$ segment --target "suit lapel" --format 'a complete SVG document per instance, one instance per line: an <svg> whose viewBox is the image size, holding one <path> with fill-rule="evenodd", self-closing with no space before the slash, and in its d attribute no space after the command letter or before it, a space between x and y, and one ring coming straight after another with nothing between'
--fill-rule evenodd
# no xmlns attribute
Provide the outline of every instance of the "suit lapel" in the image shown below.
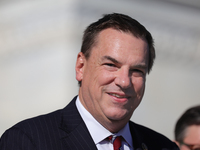
<svg viewBox="0 0 200 150"><path fill-rule="evenodd" d="M62 140L64 143L67 150L76 150L74 149L81 150L86 150L84 149L91 150L97 150L96 146L87 128L78 111L76 107L75 102L77 97L75 97L63 110L62 119L60 129L64 131L65 132L61 132L61 136Z"/></svg>

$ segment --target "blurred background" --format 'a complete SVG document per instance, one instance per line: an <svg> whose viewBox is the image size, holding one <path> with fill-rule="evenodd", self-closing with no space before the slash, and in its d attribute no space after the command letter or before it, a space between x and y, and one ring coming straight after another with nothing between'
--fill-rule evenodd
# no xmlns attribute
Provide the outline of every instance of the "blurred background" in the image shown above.
<svg viewBox="0 0 200 150"><path fill-rule="evenodd" d="M162 0L158 1L152 0L103 0L99 1L91 0L59 0L55 1L41 0L30 1L24 0L1 0L0 3L0 103L0 135L7 129L21 120L50 112L65 107L68 103L78 92L78 85L75 79L75 63L77 54L80 50L82 34L86 26L100 18L102 14L115 12L120 13L124 13L134 18L144 25L152 34L155 40L155 44L157 56L152 72L147 77L147 85L145 94L143 100L132 116L131 120L153 129L165 135L172 140L174 139L173 132L176 121L183 112L188 108L195 105L200 104L200 0Z"/></svg>

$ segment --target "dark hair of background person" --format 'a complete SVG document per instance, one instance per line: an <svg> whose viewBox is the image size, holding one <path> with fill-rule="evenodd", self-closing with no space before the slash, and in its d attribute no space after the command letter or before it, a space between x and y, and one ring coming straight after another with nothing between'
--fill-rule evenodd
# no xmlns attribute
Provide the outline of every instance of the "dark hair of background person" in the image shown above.
<svg viewBox="0 0 200 150"><path fill-rule="evenodd" d="M192 107L185 111L181 117L180 117L175 126L175 140L181 143L182 142L183 142L187 128L188 127L192 125L200 125L200 105L198 106Z"/></svg>
<svg viewBox="0 0 200 150"><path fill-rule="evenodd" d="M88 26L84 32L82 43L81 51L84 55L86 59L88 59L90 55L91 50L95 45L98 42L97 39L98 34L103 30L108 28L112 28L116 30L125 32L126 33L130 33L135 37L143 39L147 41L149 49L149 57L148 68L148 72L149 74L151 70L155 59L155 54L154 41L150 33L146 29L143 25L142 25L136 20L128 16L123 14L114 13L112 14L107 14L102 18ZM81 82L79 82L79 87L81 84Z"/></svg>

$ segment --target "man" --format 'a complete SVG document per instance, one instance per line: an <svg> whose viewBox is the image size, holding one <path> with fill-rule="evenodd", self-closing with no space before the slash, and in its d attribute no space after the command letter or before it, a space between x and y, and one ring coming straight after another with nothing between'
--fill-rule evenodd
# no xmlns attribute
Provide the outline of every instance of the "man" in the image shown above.
<svg viewBox="0 0 200 150"><path fill-rule="evenodd" d="M174 143L162 135L140 125L138 125L130 121L130 118L141 101L144 93L145 87L146 74L150 72L155 58L155 52L151 35L140 23L126 15L113 13L106 15L98 21L91 24L84 32L83 41L81 51L78 55L75 69L76 71L76 78L80 86L78 97L75 97L66 108L58 111L21 122L5 132L1 140L0 149L3 150L34 150L93 150L97 149L102 150L111 150L115 149L128 150L174 150L179 148Z"/></svg>
<svg viewBox="0 0 200 150"><path fill-rule="evenodd" d="M181 150L200 150L200 105L198 106L192 107L185 111L181 117L178 120L175 127L175 138L176 142L179 146Z"/></svg>

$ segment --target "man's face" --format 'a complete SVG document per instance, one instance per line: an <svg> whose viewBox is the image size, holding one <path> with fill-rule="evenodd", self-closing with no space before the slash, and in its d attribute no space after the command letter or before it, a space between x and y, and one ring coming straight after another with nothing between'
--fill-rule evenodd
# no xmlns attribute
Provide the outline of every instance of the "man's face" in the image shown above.
<svg viewBox="0 0 200 150"><path fill-rule="evenodd" d="M93 48L92 48L90 57L86 60L83 54L81 53L78 54L76 66L76 79L82 82L79 92L80 101L87 110L92 114L95 119L99 122L106 128L112 132L116 132L120 128L124 126L129 120L133 112L140 103L144 93L145 87L145 83L146 75L148 67L148 46L145 40L139 39L135 37L131 34L122 32L109 28L104 30L100 32L97 38L97 42Z"/></svg>
<svg viewBox="0 0 200 150"><path fill-rule="evenodd" d="M193 126L189 126L186 130L186 132L184 140L183 139L184 144L180 144L180 150L200 150L200 125L191 125Z"/></svg>

